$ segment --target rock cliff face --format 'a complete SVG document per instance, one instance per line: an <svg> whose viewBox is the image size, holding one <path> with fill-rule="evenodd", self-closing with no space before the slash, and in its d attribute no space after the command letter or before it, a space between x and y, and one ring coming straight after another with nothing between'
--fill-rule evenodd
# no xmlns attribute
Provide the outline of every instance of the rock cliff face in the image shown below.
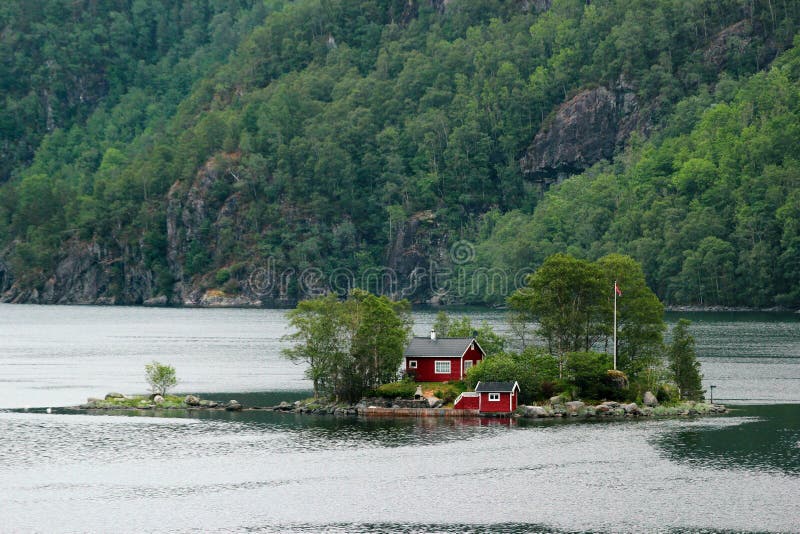
<svg viewBox="0 0 800 534"><path fill-rule="evenodd" d="M559 107L550 121L546 123L535 137L520 163L523 171L532 179L548 184L566 176L581 172L598 161L611 158L617 148L622 146L633 131L646 131L647 123L638 100L631 88L622 85L613 89L603 87L582 91Z"/></svg>
<svg viewBox="0 0 800 534"><path fill-rule="evenodd" d="M398 289L393 296L400 298L405 298L418 303L423 302L431 304L458 303L460 297L449 290L448 283L451 277L442 275L453 267L450 237L438 221L434 212L427 210L412 215L401 225L394 237L393 242L387 254L386 265L389 271L396 278Z"/></svg>
<svg viewBox="0 0 800 534"><path fill-rule="evenodd" d="M38 285L24 284L14 278L9 267L0 261L0 302L51 304L140 304L153 295L154 273L145 267L142 260L141 245L115 250L101 246L95 242L72 240L65 244L64 253L51 274Z"/></svg>

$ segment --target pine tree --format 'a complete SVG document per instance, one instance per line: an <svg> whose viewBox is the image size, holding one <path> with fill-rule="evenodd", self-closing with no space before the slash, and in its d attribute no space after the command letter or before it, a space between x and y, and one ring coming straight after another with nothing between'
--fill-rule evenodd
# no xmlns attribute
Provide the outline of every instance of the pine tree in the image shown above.
<svg viewBox="0 0 800 534"><path fill-rule="evenodd" d="M687 331L691 321L681 318L672 331L673 337L669 352L669 366L682 398L690 400L703 400L704 398L701 381L700 364L696 358L694 337Z"/></svg>

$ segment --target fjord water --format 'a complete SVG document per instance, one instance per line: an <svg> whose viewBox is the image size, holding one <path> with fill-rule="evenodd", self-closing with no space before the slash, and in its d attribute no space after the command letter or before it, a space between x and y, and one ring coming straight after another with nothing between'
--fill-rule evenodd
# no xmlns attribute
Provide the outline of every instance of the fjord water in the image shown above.
<svg viewBox="0 0 800 534"><path fill-rule="evenodd" d="M267 412L209 413L188 417L181 413L104 415L47 413L41 408L76 404L109 391L143 392L143 365L154 358L175 365L181 382L178 391L206 393L206 397L264 405L301 397L308 388L301 369L278 356L287 326L282 311L9 306L0 304L0 407L33 409L0 411L0 531L373 531L526 532L538 530L594 531L717 530L800 531L796 500L800 482L800 316L788 314L691 314L706 385L716 384L715 397L737 403L729 417L580 423L495 420L377 420L304 417ZM503 326L500 312L471 311L473 319ZM415 313L416 332L424 334L433 320L433 312Z"/></svg>

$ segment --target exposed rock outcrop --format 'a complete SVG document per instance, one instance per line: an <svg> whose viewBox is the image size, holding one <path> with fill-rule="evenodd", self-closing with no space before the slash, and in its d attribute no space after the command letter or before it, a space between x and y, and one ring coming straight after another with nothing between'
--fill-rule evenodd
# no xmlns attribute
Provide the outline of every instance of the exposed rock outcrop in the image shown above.
<svg viewBox="0 0 800 534"><path fill-rule="evenodd" d="M645 132L648 127L639 102L632 88L621 83L617 88L598 87L581 92L560 106L553 117L543 125L520 162L523 172L535 180L548 184L582 171L601 160L611 158L617 148L622 146L633 131Z"/></svg>
<svg viewBox="0 0 800 534"><path fill-rule="evenodd" d="M458 295L454 294L446 284L437 285L436 270L446 269L452 266L449 236L438 222L433 211L423 211L414 214L397 227L391 247L387 255L387 274L394 278L395 287L393 293L398 297L417 301L427 298L432 293L429 303L438 304L458 301Z"/></svg>

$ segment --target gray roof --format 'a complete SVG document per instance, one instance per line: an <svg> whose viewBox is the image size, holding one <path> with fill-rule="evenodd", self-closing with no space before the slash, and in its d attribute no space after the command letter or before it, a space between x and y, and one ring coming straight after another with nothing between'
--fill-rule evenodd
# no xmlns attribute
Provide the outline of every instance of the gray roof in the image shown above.
<svg viewBox="0 0 800 534"><path fill-rule="evenodd" d="M517 382L478 382L475 389L476 392L512 392L514 388L519 389L519 386Z"/></svg>
<svg viewBox="0 0 800 534"><path fill-rule="evenodd" d="M413 337L403 355L407 357L461 357L473 341L473 338L439 338L432 340L428 337Z"/></svg>

